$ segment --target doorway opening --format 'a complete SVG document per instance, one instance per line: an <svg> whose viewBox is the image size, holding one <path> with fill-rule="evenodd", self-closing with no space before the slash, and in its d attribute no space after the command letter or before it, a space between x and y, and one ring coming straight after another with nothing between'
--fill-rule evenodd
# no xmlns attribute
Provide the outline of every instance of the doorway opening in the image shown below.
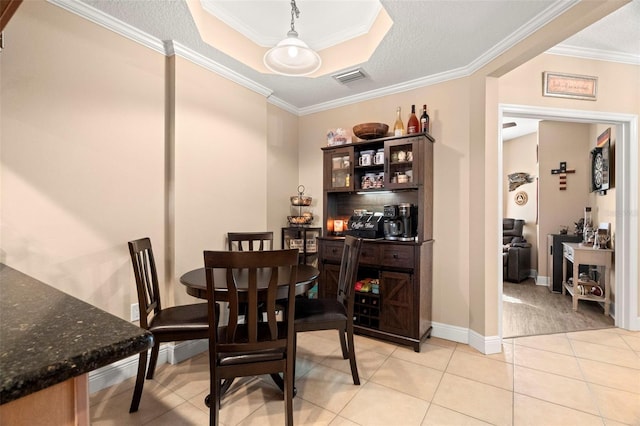
<svg viewBox="0 0 640 426"><path fill-rule="evenodd" d="M637 115L547 108L522 105L500 104L499 109L499 126L510 117L592 124L607 124L616 127L615 174L616 198L615 283L613 283L615 297L613 313L615 312L615 326L637 331L640 327L638 315L638 290L636 257L638 246L638 220L637 216L638 202L637 198L638 184L638 148L636 143L638 136L638 119ZM498 284L498 320L500 337L503 338L503 297L502 268L500 268ZM503 183L502 175L503 148L502 132L500 132L498 155L499 172L499 201L502 205ZM502 230L503 208L499 208L499 229ZM500 246L502 241L502 235L498 235Z"/></svg>

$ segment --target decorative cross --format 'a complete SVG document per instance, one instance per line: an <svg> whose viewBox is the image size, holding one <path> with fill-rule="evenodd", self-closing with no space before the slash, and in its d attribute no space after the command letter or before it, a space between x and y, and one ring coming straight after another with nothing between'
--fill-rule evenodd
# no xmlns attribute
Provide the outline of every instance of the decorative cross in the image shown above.
<svg viewBox="0 0 640 426"><path fill-rule="evenodd" d="M569 170L567 168L567 163L565 162L560 162L560 165L558 169L552 169L550 173L555 175L555 174L559 175L559 190L566 190L567 180L567 174L574 173L575 173L575 169Z"/></svg>

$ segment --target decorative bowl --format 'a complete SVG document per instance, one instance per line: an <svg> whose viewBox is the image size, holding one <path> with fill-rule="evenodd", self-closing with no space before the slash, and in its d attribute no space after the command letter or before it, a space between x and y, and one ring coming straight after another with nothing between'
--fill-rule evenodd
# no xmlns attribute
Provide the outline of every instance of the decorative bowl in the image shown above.
<svg viewBox="0 0 640 426"><path fill-rule="evenodd" d="M288 216L288 220L291 225L305 225L309 224L313 222L313 216L311 215L306 215L304 216Z"/></svg>
<svg viewBox="0 0 640 426"><path fill-rule="evenodd" d="M368 139L373 139L380 138L386 136L389 128L388 124L380 123L363 123L357 125L353 127L353 132L358 138L367 140Z"/></svg>
<svg viewBox="0 0 640 426"><path fill-rule="evenodd" d="M312 197L310 196L301 195L298 195L290 197L291 203L294 206L310 206L312 201Z"/></svg>

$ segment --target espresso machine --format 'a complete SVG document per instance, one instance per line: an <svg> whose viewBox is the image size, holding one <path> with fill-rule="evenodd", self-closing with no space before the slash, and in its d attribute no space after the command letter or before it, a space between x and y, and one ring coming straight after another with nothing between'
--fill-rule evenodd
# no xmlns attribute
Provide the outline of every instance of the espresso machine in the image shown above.
<svg viewBox="0 0 640 426"><path fill-rule="evenodd" d="M417 226L417 207L409 203L400 203L398 206L398 216L402 223L402 234L396 239L399 241L414 241L417 234L416 230Z"/></svg>
<svg viewBox="0 0 640 426"><path fill-rule="evenodd" d="M384 205L383 210L383 223L384 235L385 239L390 240L397 240L403 236L403 223L399 215L399 205Z"/></svg>

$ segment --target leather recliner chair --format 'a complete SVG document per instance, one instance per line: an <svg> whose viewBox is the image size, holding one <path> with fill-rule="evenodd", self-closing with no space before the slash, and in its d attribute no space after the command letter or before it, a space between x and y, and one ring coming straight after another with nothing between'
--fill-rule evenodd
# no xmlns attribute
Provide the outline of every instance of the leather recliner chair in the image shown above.
<svg viewBox="0 0 640 426"><path fill-rule="evenodd" d="M523 235L524 220L509 218L503 218L503 279L512 282L520 282L528 278L530 273L531 255L531 244L527 243Z"/></svg>

